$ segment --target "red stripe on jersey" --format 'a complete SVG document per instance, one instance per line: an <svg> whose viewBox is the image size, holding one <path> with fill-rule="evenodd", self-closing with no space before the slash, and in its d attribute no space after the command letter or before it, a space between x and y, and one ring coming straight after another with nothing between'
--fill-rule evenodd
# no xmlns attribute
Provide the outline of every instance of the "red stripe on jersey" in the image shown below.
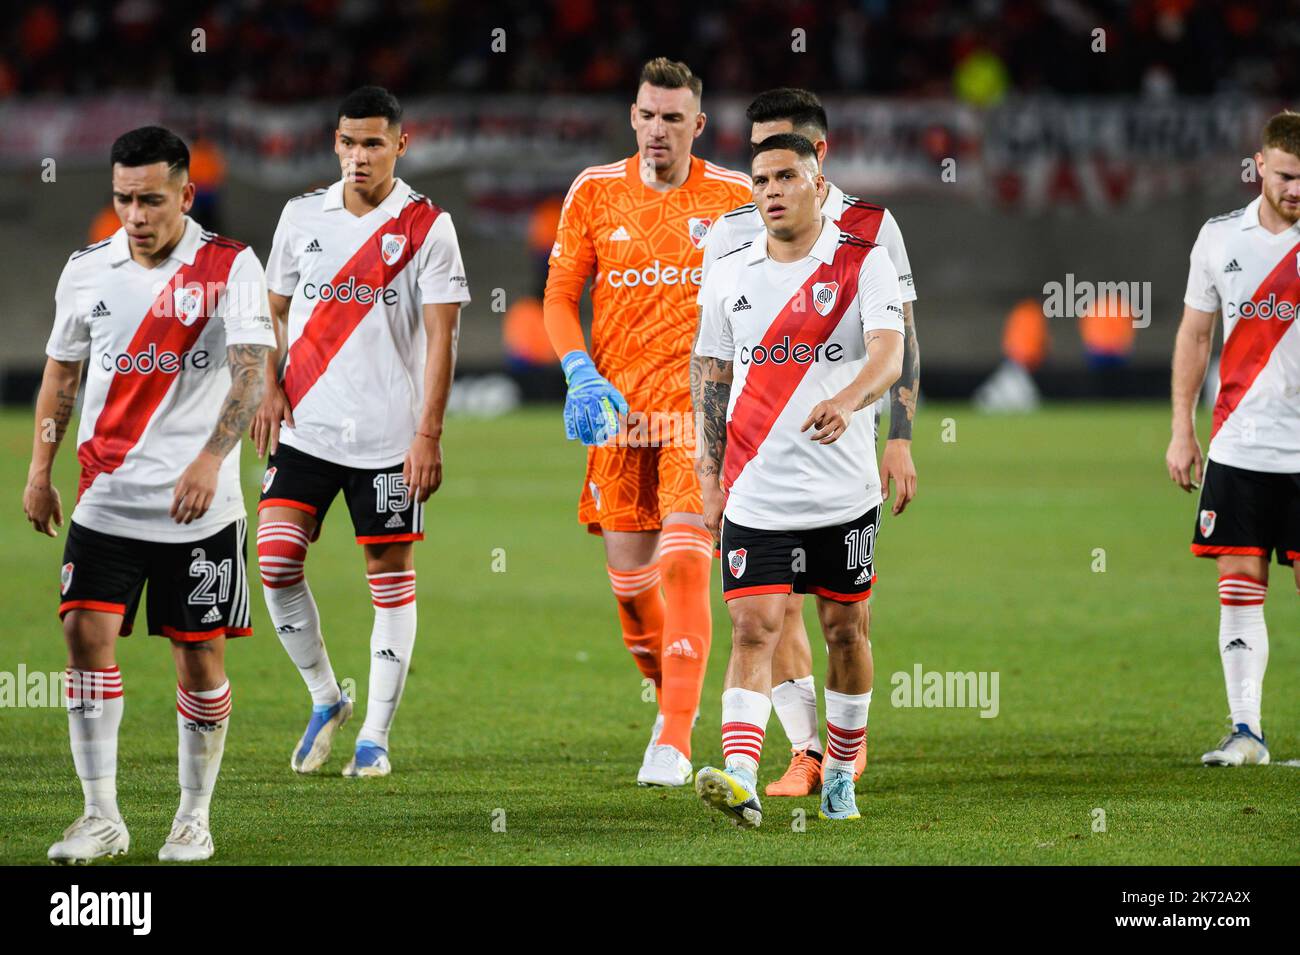
<svg viewBox="0 0 1300 955"><path fill-rule="evenodd" d="M442 209L426 201L413 201L406 206L396 220L386 221L353 255L337 273L332 284L337 286L355 277L355 284L384 289L415 256ZM353 300L344 303L332 298L329 302L319 301L310 314L301 334L290 348L284 388L291 407L295 408L314 385L353 332L375 305L373 301L361 305ZM382 252L383 235L404 235L406 241L401 251L391 264L385 261Z"/></svg>
<svg viewBox="0 0 1300 955"><path fill-rule="evenodd" d="M874 244L845 243L840 245L830 265L822 263L772 321L761 343L767 349L789 337L791 352L799 343L814 348L825 343L838 325L848 305L857 295L858 279L863 260ZM724 468L724 484L731 488L768 435L811 365L788 361L783 364L769 363L751 365L727 426L727 446ZM811 305L813 284L838 282L837 298L829 313L823 317Z"/></svg>
<svg viewBox="0 0 1300 955"><path fill-rule="evenodd" d="M132 356L145 352L152 345L158 354L169 352L179 355L187 353L196 343L217 303L216 297L228 277L233 260L246 247L241 243L225 241L205 241L196 252L193 265L182 265L159 293L137 329L127 351ZM78 447L77 455L82 467L78 500L98 475L115 471L135 446L171 387L180 370L165 373L155 366L151 372L115 373L91 438ZM206 292L201 314L187 327L177 315L174 295L177 289L198 283Z"/></svg>
<svg viewBox="0 0 1300 955"><path fill-rule="evenodd" d="M1267 363L1275 347L1294 322L1253 318L1239 318L1224 344L1220 360L1220 388L1213 415L1212 438L1241 402ZM1271 295L1276 295L1277 299L1294 303L1300 300L1300 243L1284 254L1279 262L1250 299L1257 304Z"/></svg>
<svg viewBox="0 0 1300 955"><path fill-rule="evenodd" d="M884 208L858 200L851 200L854 204L845 207L837 224L841 230L875 243L885 212Z"/></svg>

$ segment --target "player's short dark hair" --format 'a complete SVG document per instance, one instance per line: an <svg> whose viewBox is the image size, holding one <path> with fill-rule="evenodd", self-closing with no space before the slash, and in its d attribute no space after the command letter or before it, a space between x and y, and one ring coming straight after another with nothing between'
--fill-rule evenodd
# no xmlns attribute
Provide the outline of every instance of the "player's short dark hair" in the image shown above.
<svg viewBox="0 0 1300 955"><path fill-rule="evenodd" d="M377 117L385 118L391 127L401 123L403 111L399 101L393 94L383 87L368 85L354 90L345 97L338 108L338 121L343 118L358 119Z"/></svg>
<svg viewBox="0 0 1300 955"><path fill-rule="evenodd" d="M124 133L115 140L110 150L110 164L131 167L150 165L159 162L165 162L171 175L183 171L188 172L190 161L189 149L179 137L168 129L157 126L145 126Z"/></svg>
<svg viewBox="0 0 1300 955"><path fill-rule="evenodd" d="M1264 148L1274 147L1295 156L1300 156L1300 114L1289 110L1284 110L1269 119L1263 129L1262 143Z"/></svg>
<svg viewBox="0 0 1300 955"><path fill-rule="evenodd" d="M656 87L670 89L689 88L697 101L702 95L702 79L694 74L688 65L680 61L671 61L664 57L658 57L645 62L641 70L638 86L647 83Z"/></svg>
<svg viewBox="0 0 1300 955"><path fill-rule="evenodd" d="M797 133L781 133L767 137L753 148L753 158L768 151L779 150L789 150L794 152L801 158L811 158L817 163L817 154L814 144L806 137Z"/></svg>
<svg viewBox="0 0 1300 955"><path fill-rule="evenodd" d="M746 109L746 115L751 124L786 120L790 122L796 132L812 132L817 134L817 138L824 138L829 132L827 115L818 97L809 90L798 88L777 88L760 93Z"/></svg>

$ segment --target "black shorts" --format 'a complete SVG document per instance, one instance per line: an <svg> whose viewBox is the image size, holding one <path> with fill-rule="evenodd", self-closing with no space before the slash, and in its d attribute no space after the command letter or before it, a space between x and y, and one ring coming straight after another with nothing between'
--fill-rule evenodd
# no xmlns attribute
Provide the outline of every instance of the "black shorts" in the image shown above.
<svg viewBox="0 0 1300 955"><path fill-rule="evenodd" d="M88 610L123 614L120 635L130 635L143 588L147 582L147 619L149 633L184 642L198 642L220 636L235 637L252 635L246 567L246 521L240 518L205 539L185 542L155 542L104 534L71 521L66 541L60 578L61 592L60 617L71 610Z"/></svg>
<svg viewBox="0 0 1300 955"><path fill-rule="evenodd" d="M1267 558L1276 551L1278 564L1291 565L1300 555L1300 475L1255 471L1233 467L1211 460L1206 465L1198 506L1196 524L1191 551L1197 556L1249 555Z"/></svg>
<svg viewBox="0 0 1300 955"><path fill-rule="evenodd" d="M721 531L723 599L773 593L808 593L847 603L869 598L874 580L874 544L878 532L881 510L879 504L857 519L842 524L801 531L779 531L748 528L724 518Z"/></svg>
<svg viewBox="0 0 1300 955"><path fill-rule="evenodd" d="M361 544L372 544L423 540L423 507L407 489L400 464L382 469L359 469L336 464L300 451L281 443L269 460L263 479L258 510L277 506L297 509L315 516L317 524L312 540L318 538L327 512L337 494L342 490L350 512L357 542Z"/></svg>

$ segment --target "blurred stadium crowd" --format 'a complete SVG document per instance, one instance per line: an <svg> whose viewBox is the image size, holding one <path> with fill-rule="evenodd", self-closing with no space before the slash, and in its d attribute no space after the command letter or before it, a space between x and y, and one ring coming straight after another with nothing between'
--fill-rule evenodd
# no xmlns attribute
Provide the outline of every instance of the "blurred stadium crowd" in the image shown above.
<svg viewBox="0 0 1300 955"><path fill-rule="evenodd" d="M715 92L747 93L773 84L765 64L789 54L793 30L805 29L807 53L780 81L829 93L851 91L917 96L950 95L988 105L1011 93L1139 93L1150 97L1236 93L1266 96L1286 94L1300 82L1300 31L1292 0L979 0L957 5L935 0L761 0L708 6L693 0L508 0L493 4L445 0L199 0L181 5L160 0L38 0L9 7L0 53L0 94L81 94L107 89L237 95L268 102L289 102L374 81L404 95L441 91L557 93L624 93L642 61L667 50L691 64ZM195 70L188 55L199 28L211 69ZM1091 36L1096 28L1105 30L1106 56L1093 55ZM492 51L495 28L504 33L507 56Z"/></svg>

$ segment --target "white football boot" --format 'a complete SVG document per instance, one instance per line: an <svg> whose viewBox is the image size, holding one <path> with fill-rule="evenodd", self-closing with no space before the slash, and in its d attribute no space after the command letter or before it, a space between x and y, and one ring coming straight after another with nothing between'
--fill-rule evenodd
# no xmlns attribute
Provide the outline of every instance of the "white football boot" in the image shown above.
<svg viewBox="0 0 1300 955"><path fill-rule="evenodd" d="M1216 749L1207 752L1201 757L1203 765L1212 766L1267 765L1271 760L1264 738L1255 735L1245 723L1239 723L1234 726L1233 731L1221 739Z"/></svg>
<svg viewBox="0 0 1300 955"><path fill-rule="evenodd" d="M103 817L83 815L64 831L62 839L51 846L46 856L53 864L85 864L100 858L109 858L124 854L129 850L130 837L123 821L113 821Z"/></svg>
<svg viewBox="0 0 1300 955"><path fill-rule="evenodd" d="M195 815L176 816L170 833L158 854L159 861L184 862L201 861L211 858L214 852L214 843L206 821Z"/></svg>
<svg viewBox="0 0 1300 955"><path fill-rule="evenodd" d="M637 777L637 783L641 786L654 786L677 787L689 784L693 776L693 768L691 762L678 749L668 744L656 744L649 750Z"/></svg>

